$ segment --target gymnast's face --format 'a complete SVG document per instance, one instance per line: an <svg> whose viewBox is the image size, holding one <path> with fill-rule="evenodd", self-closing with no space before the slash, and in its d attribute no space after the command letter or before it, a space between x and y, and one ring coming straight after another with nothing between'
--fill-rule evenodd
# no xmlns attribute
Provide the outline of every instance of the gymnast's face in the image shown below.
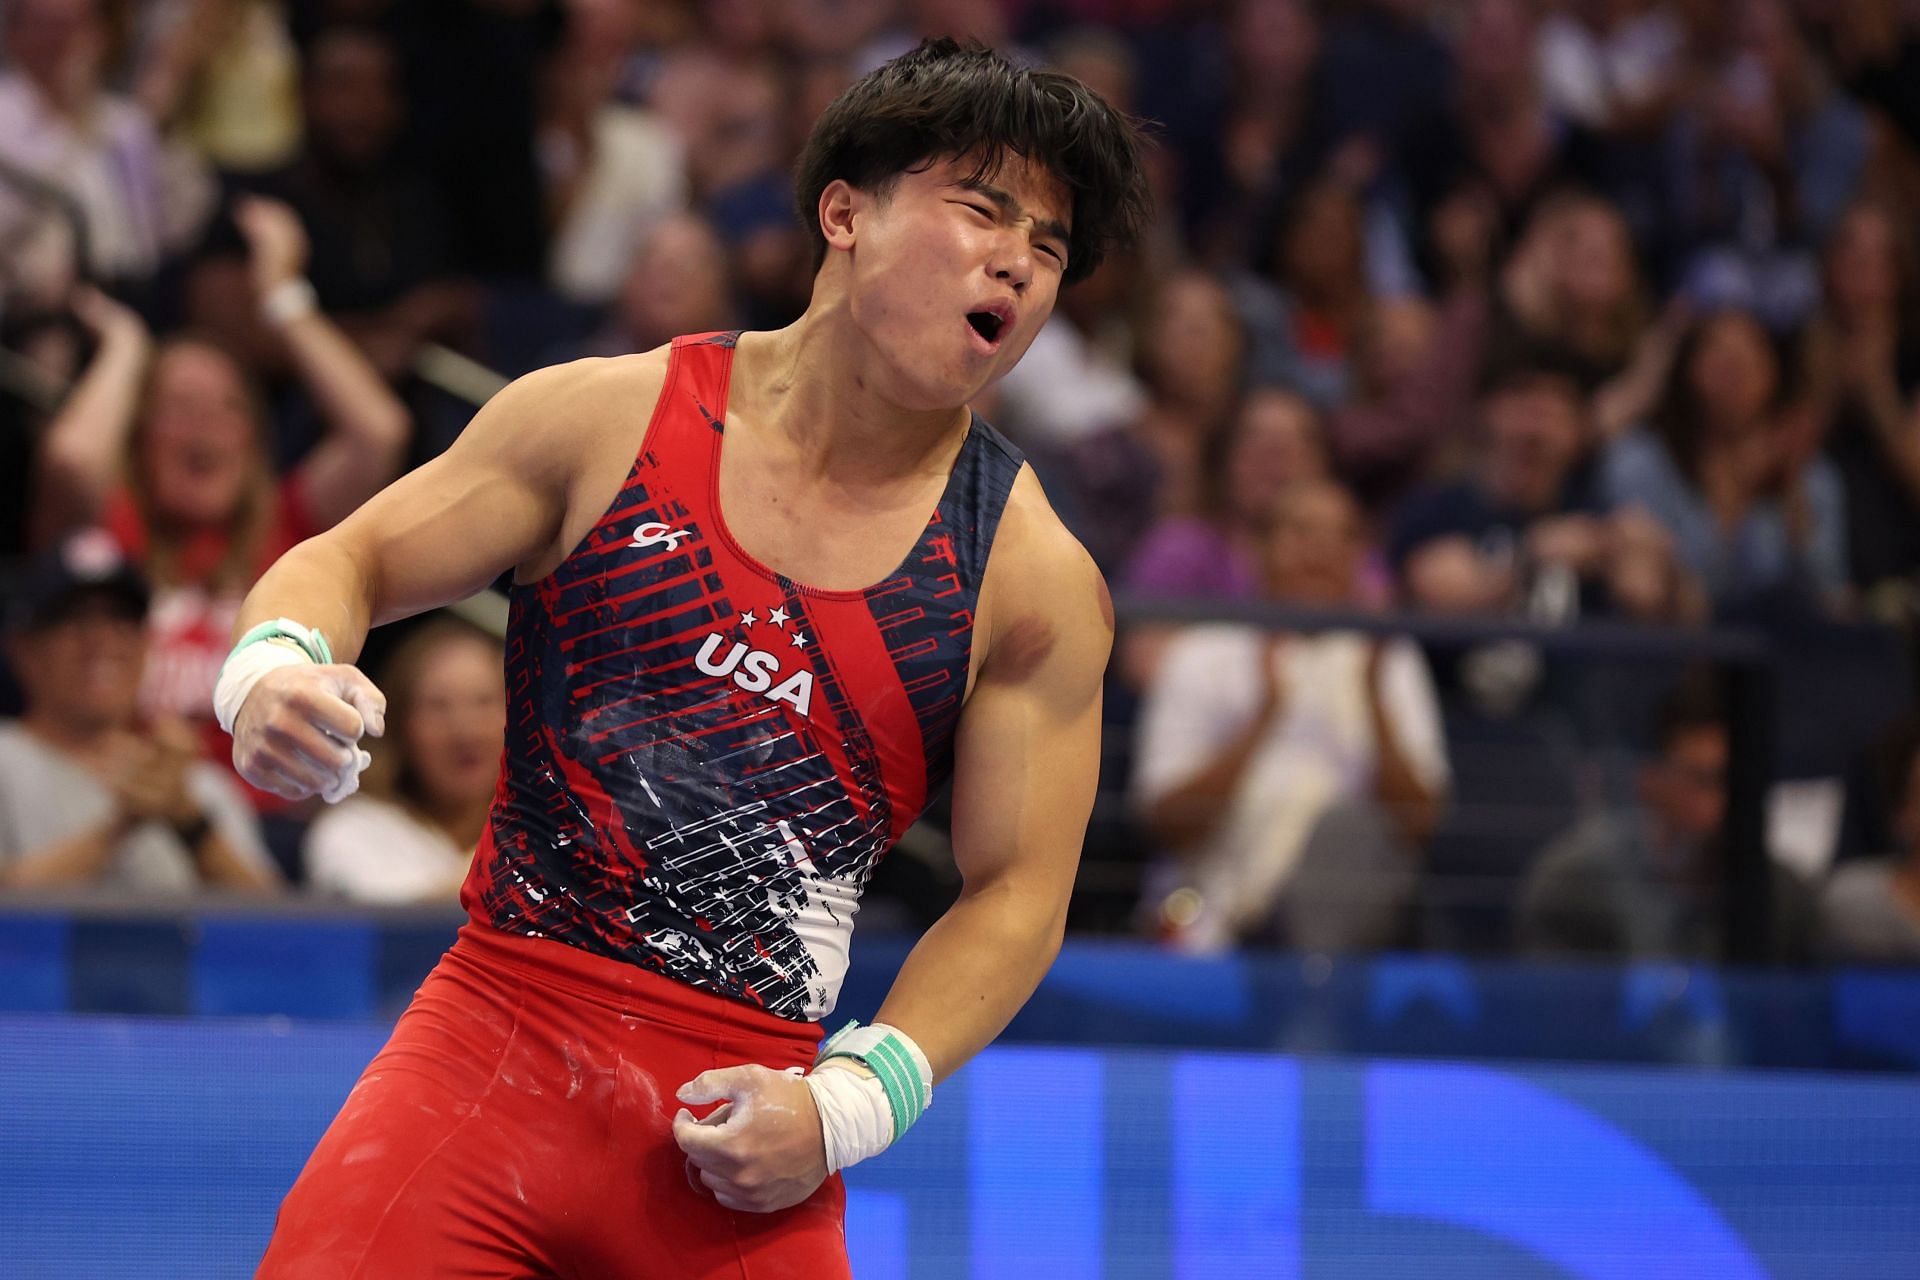
<svg viewBox="0 0 1920 1280"><path fill-rule="evenodd" d="M1070 195L1062 182L1042 167L1016 157L977 181L970 181L971 163L944 159L902 173L885 193L875 195L836 181L822 194L822 226L843 284L847 314L875 356L876 391L911 411L958 408L1016 365L1052 311L1067 262Z"/></svg>

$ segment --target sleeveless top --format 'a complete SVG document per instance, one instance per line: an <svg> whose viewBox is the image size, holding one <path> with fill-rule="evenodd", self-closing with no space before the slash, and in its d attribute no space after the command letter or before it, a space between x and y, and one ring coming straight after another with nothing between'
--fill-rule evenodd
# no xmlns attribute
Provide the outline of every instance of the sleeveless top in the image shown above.
<svg viewBox="0 0 1920 1280"><path fill-rule="evenodd" d="M757 562L733 540L719 512L718 471L736 333L677 338L648 433L620 493L587 537L549 577L513 590L505 654L509 712L502 775L462 902L484 924L610 956L792 1019L820 1019L834 1006L860 894L872 871L951 773L954 735L969 668L974 609L995 531L1023 458L997 431L975 415L932 518L899 568L866 590L826 591L791 581Z"/></svg>

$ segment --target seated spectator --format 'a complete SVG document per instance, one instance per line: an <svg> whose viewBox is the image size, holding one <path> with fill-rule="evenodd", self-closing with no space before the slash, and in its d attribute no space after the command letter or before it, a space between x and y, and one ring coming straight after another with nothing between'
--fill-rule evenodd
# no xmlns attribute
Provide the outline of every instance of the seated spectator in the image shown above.
<svg viewBox="0 0 1920 1280"><path fill-rule="evenodd" d="M1293 392L1271 389L1252 392L1243 402L1230 430L1210 443L1201 510L1196 514L1165 517L1148 530L1130 559L1122 583L1130 591L1168 596L1250 599L1262 594L1262 563L1278 500L1287 489L1301 482L1328 478L1327 448L1320 420L1312 405Z"/></svg>
<svg viewBox="0 0 1920 1280"><path fill-rule="evenodd" d="M1080 441L1138 418L1147 403L1146 391L1134 367L1135 332L1127 303L1139 275L1138 257L1131 253L1107 257L1093 275L1060 295L1054 312L1019 363L996 384L1001 406L993 422L1028 453L1038 455L1070 449Z"/></svg>
<svg viewBox="0 0 1920 1280"><path fill-rule="evenodd" d="M1834 610L1843 603L1847 581L1845 501L1839 477L1831 462L1814 452L1806 415L1789 401L1779 356L1759 322L1742 312L1718 312L1700 321L1683 341L1651 429L1633 431L1607 448L1601 467L1602 500L1613 509L1643 508L1673 536L1681 563L1700 580L1715 614L1776 615Z"/></svg>
<svg viewBox="0 0 1920 1280"><path fill-rule="evenodd" d="M407 120L399 54L392 40L373 28L336 26L321 31L304 50L301 90L304 144L291 164L250 183L296 210L311 245L307 270L321 307L347 332L386 379L397 380L410 371L421 345L434 341L461 344L477 323L480 302L472 285L457 276L451 256L450 230L458 221L429 177L404 158L401 141ZM189 312L192 322L217 328L238 351L244 339L230 332L221 317L251 318L249 280L229 259L212 258L197 264Z"/></svg>
<svg viewBox="0 0 1920 1280"><path fill-rule="evenodd" d="M697 214L681 213L663 218L643 232L609 320L579 348L555 354L555 360L586 356L615 356L647 351L670 342L675 336L736 328L726 252L712 226Z"/></svg>
<svg viewBox="0 0 1920 1280"><path fill-rule="evenodd" d="M1340 404L1352 392L1354 351L1374 306L1368 275L1365 209L1359 197L1338 177L1324 177L1300 192L1282 214L1272 250L1271 274L1279 289L1242 288L1238 301L1249 328L1248 378L1256 385L1277 385L1297 390L1324 412Z"/></svg>
<svg viewBox="0 0 1920 1280"><path fill-rule="evenodd" d="M1211 441L1227 426L1240 392L1246 337L1226 287L1211 273L1181 269L1162 281L1154 292L1136 354L1137 368L1149 396L1144 410L1132 420L1086 436L1050 457L1042 454L1035 463L1068 524L1102 568L1118 573L1143 533L1162 517L1194 514L1201 506L1203 459Z"/></svg>
<svg viewBox="0 0 1920 1280"><path fill-rule="evenodd" d="M573 302L607 304L631 270L641 235L654 223L685 208L689 197L686 159L680 139L656 113L617 101L623 75L639 32L640 8L629 0L573 0L567 7L566 35L543 73L540 149L553 232L549 278L553 286Z"/></svg>
<svg viewBox="0 0 1920 1280"><path fill-rule="evenodd" d="M1533 955L1716 960L1723 957L1723 896L1727 871L1723 837L1727 804L1728 718L1721 692L1711 680L1690 677L1671 692L1660 711L1655 757L1641 766L1636 810L1597 814L1580 822L1541 852L1520 890L1518 932L1521 949ZM1805 957L1812 912L1810 892L1795 873L1770 858L1773 955L1783 961Z"/></svg>
<svg viewBox="0 0 1920 1280"><path fill-rule="evenodd" d="M22 567L8 591L9 654L26 702L21 719L0 724L0 887L17 890L106 885L142 893L185 891L203 886L265 891L279 884L246 799L223 770L197 759L198 739L178 720L142 717L136 707L146 649L147 587L103 530L76 533Z"/></svg>
<svg viewBox="0 0 1920 1280"><path fill-rule="evenodd" d="M1908 221L1886 205L1869 202L1856 204L1842 217L1824 255L1824 306L1806 333L1805 353L1810 397L1824 429L1826 447L1844 483L1851 580L1864 590L1898 593L1891 605L1911 609L1915 599L1906 584L1920 567L1920 364L1920 258Z"/></svg>
<svg viewBox="0 0 1920 1280"><path fill-rule="evenodd" d="M1685 269L1685 290L1708 306L1746 308L1776 334L1790 331L1804 321L1817 304L1818 284L1812 251L1827 240L1868 179L1875 144L1873 123L1860 105L1837 87L1805 33L1789 0L1741 0L1729 6L1734 38L1670 131L1669 163L1690 180L1676 185L1678 198L1670 216L1697 248Z"/></svg>
<svg viewBox="0 0 1920 1280"><path fill-rule="evenodd" d="M283 478L273 474L267 424L255 392L234 361L219 348L192 337L169 340L150 355L148 335L136 316L98 295L82 294L75 305L100 338L98 353L45 432L38 461L36 525L44 541L74 527L103 523L155 584L156 602L150 621L153 654L141 703L146 712L182 717L202 728L211 758L226 760L230 747L212 716L211 696L244 594L261 572L293 545L343 518L397 474L411 421L404 408L348 339L316 308L299 275L306 246L297 218L282 204L251 198L237 212L251 245L253 274L268 325L274 326L328 422L328 434Z"/></svg>
<svg viewBox="0 0 1920 1280"><path fill-rule="evenodd" d="M1554 622L1597 613L1651 620L1685 618L1698 612L1694 589L1675 564L1669 538L1650 519L1630 511L1613 514L1593 493L1582 462L1591 441L1585 399L1573 375L1547 365L1516 365L1494 372L1479 406L1484 439L1474 468L1464 478L1410 495L1396 520L1387 550L1406 601L1414 607L1444 613L1523 614Z"/></svg>
<svg viewBox="0 0 1920 1280"><path fill-rule="evenodd" d="M1271 633L1246 625L1194 627L1172 642L1139 722L1133 802L1174 861L1149 902L1156 931L1196 950L1256 939L1318 949L1404 944L1417 858L1437 823L1449 777L1437 701L1425 661L1412 643L1345 633ZM1274 601L1313 607L1354 607L1364 546L1360 511L1351 496L1331 481L1303 481L1283 496L1268 545L1267 592Z"/></svg>
<svg viewBox="0 0 1920 1280"><path fill-rule="evenodd" d="M1472 387L1483 340L1484 308L1476 298L1456 294L1438 309L1414 297L1385 301L1374 308L1357 341L1354 394L1331 412L1329 438L1339 474L1352 485L1371 511L1390 507L1411 485L1438 470L1471 419Z"/></svg>
<svg viewBox="0 0 1920 1280"><path fill-rule="evenodd" d="M498 640L466 622L443 618L425 623L400 643L383 666L380 686L388 696L387 729L357 794L322 813L308 829L304 850L307 879L316 889L365 903L453 902L486 826L503 750L506 714L502 646Z"/></svg>
<svg viewBox="0 0 1920 1280"><path fill-rule="evenodd" d="M136 94L159 129L177 134L219 170L231 173L258 173L286 163L299 146L301 126L298 104L299 75L298 58L278 0L154 0L142 12Z"/></svg>
<svg viewBox="0 0 1920 1280"><path fill-rule="evenodd" d="M1647 322L1647 304L1627 224L1617 209L1599 197L1568 191L1547 198L1534 212L1501 272L1494 341L1497 356L1551 350L1590 389L1625 371Z"/></svg>
<svg viewBox="0 0 1920 1280"><path fill-rule="evenodd" d="M214 189L204 167L189 152L168 148L141 107L105 88L110 34L102 0L12 0L0 10L0 45L9 65L0 75L0 161L56 186L76 203L85 226L87 262L74 263L77 250L57 209L20 200L13 185L0 186L0 245L5 245L5 275L24 277L31 293L44 302L58 299L81 277L107 281L125 293L141 293L165 258L189 245L212 210Z"/></svg>
<svg viewBox="0 0 1920 1280"><path fill-rule="evenodd" d="M1897 847L1889 857L1848 861L1834 870L1820 896L1814 948L1818 957L1834 963L1874 965L1920 965L1920 725L1910 721L1898 732L1890 757L1885 789L1891 800L1891 828Z"/></svg>
<svg viewBox="0 0 1920 1280"><path fill-rule="evenodd" d="M1686 327L1687 309L1683 301L1671 305L1653 320L1629 229L1620 209L1602 198L1569 190L1543 200L1501 271L1490 345L1494 362L1548 353L1575 375L1590 395L1596 436L1604 444L1646 420L1655 406Z"/></svg>

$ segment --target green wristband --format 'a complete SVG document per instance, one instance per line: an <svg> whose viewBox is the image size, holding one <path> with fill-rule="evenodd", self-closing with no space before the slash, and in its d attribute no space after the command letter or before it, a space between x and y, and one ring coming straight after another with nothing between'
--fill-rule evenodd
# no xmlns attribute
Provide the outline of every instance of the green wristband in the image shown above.
<svg viewBox="0 0 1920 1280"><path fill-rule="evenodd" d="M310 629L288 619L280 618L260 623L245 633L235 645L228 657L255 643L275 639L291 640L312 662L321 665L328 665L334 662L330 647L323 633L316 629Z"/></svg>
<svg viewBox="0 0 1920 1280"><path fill-rule="evenodd" d="M896 1141L930 1106L932 1087L931 1074L924 1057L905 1034L886 1026L862 1027L854 1021L823 1043L815 1064L843 1056L864 1065L875 1074L887 1098L892 1117Z"/></svg>

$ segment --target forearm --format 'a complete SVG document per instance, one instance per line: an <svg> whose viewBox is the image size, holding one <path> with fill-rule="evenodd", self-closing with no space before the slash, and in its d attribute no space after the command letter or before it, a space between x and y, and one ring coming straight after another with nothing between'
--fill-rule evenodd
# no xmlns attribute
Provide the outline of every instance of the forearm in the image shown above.
<svg viewBox="0 0 1920 1280"><path fill-rule="evenodd" d="M350 663L358 657L374 618L379 587L372 573L338 537L323 535L303 542L282 556L253 587L243 604L233 637L235 641L259 623L283 617L323 632L337 662Z"/></svg>
<svg viewBox="0 0 1920 1280"><path fill-rule="evenodd" d="M405 406L345 333L321 312L313 311L286 325L283 334L297 371L332 428L362 441L369 448L384 450L396 457L405 444L409 421Z"/></svg>
<svg viewBox="0 0 1920 1280"><path fill-rule="evenodd" d="M98 877L110 862L116 845L128 826L124 818L115 818L79 834L27 854L17 862L0 867L0 889L40 889L87 882Z"/></svg>
<svg viewBox="0 0 1920 1280"><path fill-rule="evenodd" d="M1397 741L1384 712L1376 700L1371 712L1376 745L1375 795L1409 843L1417 848L1424 846L1437 826L1441 807L1440 795L1422 781Z"/></svg>
<svg viewBox="0 0 1920 1280"><path fill-rule="evenodd" d="M280 887L280 879L272 871L241 856L231 843L216 829L202 838L193 851L203 879L208 885L250 892L268 892Z"/></svg>
<svg viewBox="0 0 1920 1280"><path fill-rule="evenodd" d="M129 335L106 340L81 380L48 428L39 449L41 523L64 524L84 520L96 513L118 478L129 432L137 412L139 392L149 355L149 343L142 337Z"/></svg>
<svg viewBox="0 0 1920 1280"><path fill-rule="evenodd" d="M1148 825L1157 839L1170 850L1188 849L1206 839L1219 825L1231 796L1235 793L1257 748L1267 735L1272 721L1272 713L1263 713L1231 741L1203 769L1153 803L1147 815Z"/></svg>
<svg viewBox="0 0 1920 1280"><path fill-rule="evenodd" d="M1058 953L1064 931L1065 899L1037 911L1033 905L1036 892L1022 892L1014 882L1003 882L964 896L922 936L902 967L875 1021L900 1028L918 1044L931 1063L936 1081L945 1079L994 1039L1030 997Z"/></svg>

